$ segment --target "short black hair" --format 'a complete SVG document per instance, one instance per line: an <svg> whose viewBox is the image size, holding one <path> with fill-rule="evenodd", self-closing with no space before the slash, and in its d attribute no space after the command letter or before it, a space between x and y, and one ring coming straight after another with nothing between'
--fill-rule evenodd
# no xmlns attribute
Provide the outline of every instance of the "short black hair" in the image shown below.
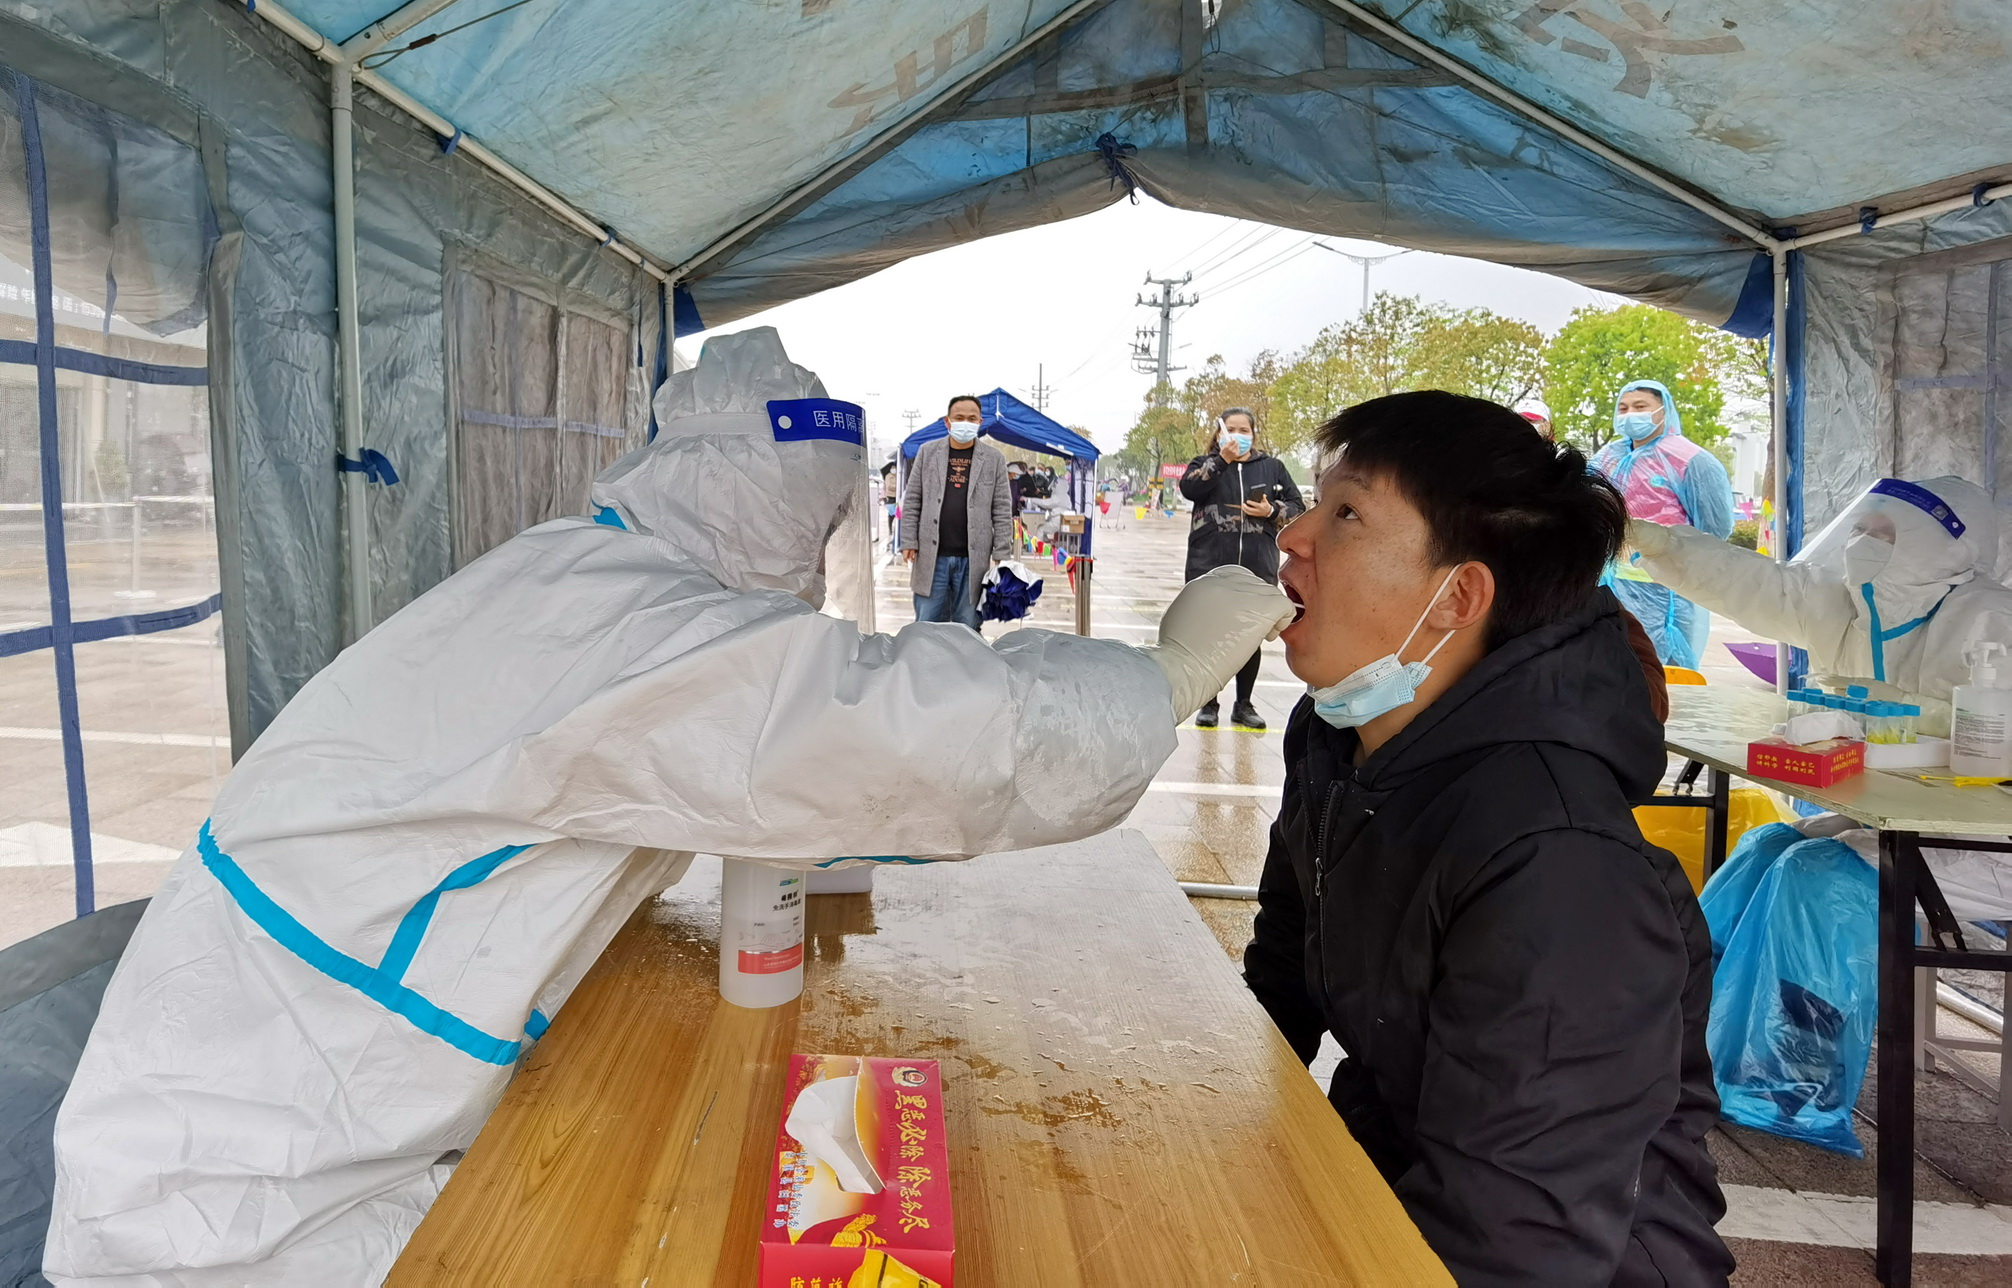
<svg viewBox="0 0 2012 1288"><path fill-rule="evenodd" d="M1533 629L1564 619L1582 607L1624 541L1627 519L1624 500L1610 483L1589 471L1584 455L1568 445L1548 443L1511 409L1484 399L1431 390L1390 395L1354 405L1325 423L1315 432L1324 457L1338 456L1366 475L1387 478L1423 516L1431 534L1429 556L1437 568L1475 560L1489 567L1497 584L1486 643L1490 650Z"/></svg>
<svg viewBox="0 0 2012 1288"><path fill-rule="evenodd" d="M951 397L946 406L946 417L959 402L969 401L979 408L981 416L983 415L983 406L978 396L970 394L962 394Z"/></svg>

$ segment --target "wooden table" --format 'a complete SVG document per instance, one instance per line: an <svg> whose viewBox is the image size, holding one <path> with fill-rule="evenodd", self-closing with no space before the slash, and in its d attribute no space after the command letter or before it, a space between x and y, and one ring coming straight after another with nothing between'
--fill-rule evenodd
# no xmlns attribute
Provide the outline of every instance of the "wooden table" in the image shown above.
<svg viewBox="0 0 2012 1288"><path fill-rule="evenodd" d="M1449 1277L1139 833L1118 831L1080 844L951 864L881 870L871 895L818 895L809 902L806 992L799 1002L764 1012L730 1007L717 998L717 862L635 914L554 1021L390 1275L388 1285L751 1286L787 1056L793 1051L934 1057L943 1063L951 1138L959 1288L1179 1285L1451 1284Z"/></svg>
<svg viewBox="0 0 2012 1288"><path fill-rule="evenodd" d="M1955 950L1942 945L1943 933L1955 931L1954 919L1920 853L1924 847L2012 852L2011 843L1936 840L1972 834L2012 836L2012 799L1994 787L1935 785L1895 773L1869 770L1828 788L1812 788L1757 778L1769 788L1844 815L1879 833L1879 943L1877 1044L1877 1275L1888 1288L1900 1288L1911 1281L1915 1088L1913 1061L1917 1001L1913 975L1917 967L2012 971L2012 954L1965 951L1958 931ZM1711 766L1715 778L1712 854L1724 856L1726 819L1721 774L1746 775L1746 746L1781 719L1779 701L1766 691L1710 686L1671 688L1665 747L1674 753ZM1936 946L1916 944L1916 905L1928 912Z"/></svg>

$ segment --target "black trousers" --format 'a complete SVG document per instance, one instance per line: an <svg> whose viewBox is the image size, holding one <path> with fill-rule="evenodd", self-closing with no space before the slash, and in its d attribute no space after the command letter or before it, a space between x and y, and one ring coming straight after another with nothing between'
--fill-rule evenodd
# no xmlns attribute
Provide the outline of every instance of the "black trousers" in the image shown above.
<svg viewBox="0 0 2012 1288"><path fill-rule="evenodd" d="M1250 703L1257 680L1262 658L1261 647L1237 673L1235 687L1236 703Z"/></svg>

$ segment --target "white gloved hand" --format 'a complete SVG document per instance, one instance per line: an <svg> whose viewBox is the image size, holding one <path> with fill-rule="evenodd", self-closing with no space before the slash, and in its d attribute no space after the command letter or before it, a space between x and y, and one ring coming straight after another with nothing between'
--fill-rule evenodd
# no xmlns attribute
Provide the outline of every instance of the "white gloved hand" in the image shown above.
<svg viewBox="0 0 2012 1288"><path fill-rule="evenodd" d="M1233 565L1214 569L1188 583L1161 617L1158 645L1144 647L1166 674L1173 691L1173 710L1176 723L1186 720L1208 699L1218 694L1266 640L1273 639L1293 621L1298 609L1283 592L1243 567Z"/></svg>
<svg viewBox="0 0 2012 1288"><path fill-rule="evenodd" d="M1628 543L1641 554L1652 558L1667 554L1673 543L1671 529L1667 526L1643 519L1631 519L1628 524L1627 533Z"/></svg>

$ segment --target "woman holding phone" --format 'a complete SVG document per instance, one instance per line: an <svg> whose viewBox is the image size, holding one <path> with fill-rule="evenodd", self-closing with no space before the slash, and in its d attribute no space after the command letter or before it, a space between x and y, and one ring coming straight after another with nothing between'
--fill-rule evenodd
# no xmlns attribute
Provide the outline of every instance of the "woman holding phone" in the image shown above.
<svg viewBox="0 0 2012 1288"><path fill-rule="evenodd" d="M1276 585L1279 563L1277 532L1305 509L1300 493L1283 462L1257 448L1255 415L1249 408L1228 408L1217 418L1209 449L1190 463L1180 483L1181 492L1194 505L1185 572L1189 582L1214 568L1236 564ZM1238 672L1231 724L1244 730L1263 731L1267 726L1251 700L1261 661L1261 650ZM1219 722L1219 702L1213 698L1194 716L1197 727L1214 728Z"/></svg>

